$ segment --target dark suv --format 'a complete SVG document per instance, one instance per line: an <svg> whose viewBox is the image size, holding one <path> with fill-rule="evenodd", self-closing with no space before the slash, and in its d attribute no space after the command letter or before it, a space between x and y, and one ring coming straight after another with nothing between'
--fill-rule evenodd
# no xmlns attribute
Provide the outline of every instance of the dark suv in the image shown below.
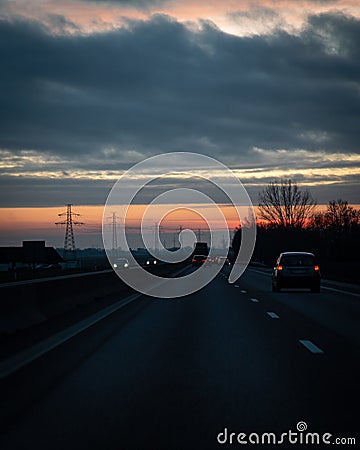
<svg viewBox="0 0 360 450"><path fill-rule="evenodd" d="M272 288L273 292L278 292L284 287L309 288L313 292L320 292L320 282L321 276L319 267L316 262L315 256L311 253L303 252L286 252L281 254L278 258L272 274Z"/></svg>

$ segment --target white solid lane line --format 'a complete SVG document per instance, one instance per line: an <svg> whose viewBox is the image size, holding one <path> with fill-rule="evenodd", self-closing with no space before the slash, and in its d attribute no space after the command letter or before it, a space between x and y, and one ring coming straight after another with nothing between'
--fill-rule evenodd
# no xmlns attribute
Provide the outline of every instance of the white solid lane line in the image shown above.
<svg viewBox="0 0 360 450"><path fill-rule="evenodd" d="M349 291L349 290L333 288L332 287L324 286L322 282L321 286L321 290L327 290L340 293L342 294L349 295L355 297L360 298L360 293L356 292ZM251 271L257 273L264 276L269 277L271 276L271 273L258 270L251 268L248 269ZM325 284L327 280L325 279L323 281Z"/></svg>
<svg viewBox="0 0 360 450"><path fill-rule="evenodd" d="M267 313L271 318L275 319L279 319L279 317L276 313L272 312L267 312Z"/></svg>
<svg viewBox="0 0 360 450"><path fill-rule="evenodd" d="M73 325L68 328L57 333L49 337L29 348L19 352L0 363L0 379L5 377L11 374L53 349L72 338L101 320L107 317L128 304L139 298L143 294L137 293L129 296L105 308L80 322Z"/></svg>
<svg viewBox="0 0 360 450"><path fill-rule="evenodd" d="M20 351L7 359L0 362L0 379L5 377L15 372L26 365L65 342L84 331L98 322L109 316L123 307L141 297L142 293L135 293L127 296L88 317L77 323L49 337L27 349ZM172 274L175 277L181 274L187 270L187 266ZM162 283L161 281L158 285Z"/></svg>
<svg viewBox="0 0 360 450"><path fill-rule="evenodd" d="M325 352L322 350L313 343L312 341L308 340L299 340L299 342L311 352L315 354L321 354Z"/></svg>
<svg viewBox="0 0 360 450"><path fill-rule="evenodd" d="M255 298L253 298L249 299L253 302L258 303L259 301L259 300Z"/></svg>
<svg viewBox="0 0 360 450"><path fill-rule="evenodd" d="M344 294L349 295L360 298L360 294L353 292L342 290L325 286L322 285L321 288L323 290L327 290L336 292Z"/></svg>
<svg viewBox="0 0 360 450"><path fill-rule="evenodd" d="M35 279L19 281L3 283L0 284L0 288L2 288L32 284L36 284L51 281L57 281L65 279L87 277L106 273L110 273L114 270L112 269L103 270L94 272L81 273L64 275L59 276L47 277Z"/></svg>

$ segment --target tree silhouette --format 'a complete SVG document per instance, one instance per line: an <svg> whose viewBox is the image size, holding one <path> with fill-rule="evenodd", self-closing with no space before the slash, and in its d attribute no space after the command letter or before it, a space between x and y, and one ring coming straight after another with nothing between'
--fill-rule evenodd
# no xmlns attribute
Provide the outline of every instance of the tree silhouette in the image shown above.
<svg viewBox="0 0 360 450"><path fill-rule="evenodd" d="M354 228L360 224L360 211L348 205L348 202L341 199L330 201L327 207L327 210L324 215L324 221L325 227L334 231L337 235L345 234L349 232Z"/></svg>
<svg viewBox="0 0 360 450"><path fill-rule="evenodd" d="M289 179L283 179L279 181L275 180L269 183L267 187L259 193L258 217L274 228L295 229L302 228L311 216L313 210L316 205L315 201L307 190L301 191L296 184Z"/></svg>

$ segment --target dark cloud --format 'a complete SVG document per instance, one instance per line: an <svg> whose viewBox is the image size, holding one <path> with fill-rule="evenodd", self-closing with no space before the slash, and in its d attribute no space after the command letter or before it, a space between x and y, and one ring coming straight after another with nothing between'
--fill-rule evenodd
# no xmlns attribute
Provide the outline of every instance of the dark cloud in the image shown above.
<svg viewBox="0 0 360 450"><path fill-rule="evenodd" d="M88 205L100 205L105 204L107 196L112 188L113 182L98 180L80 180L62 179L36 179L29 177L19 177L3 176L0 180L1 191L8 193L1 197L1 207L11 208L12 207L50 207L57 206L62 207L71 201L77 204Z"/></svg>
<svg viewBox="0 0 360 450"><path fill-rule="evenodd" d="M324 15L311 18L308 27L297 37L283 32L270 36L243 38L227 35L208 25L200 31L191 31L184 26L164 16L157 16L146 22L133 22L126 28L107 33L84 36L51 36L35 24L2 22L0 27L1 89L1 146L8 148L35 148L67 153L75 151L90 152L112 145L122 148L140 148L144 151L185 149L230 152L237 148L248 149L254 145L267 148L292 147L319 148L319 142L309 137L321 133L326 139L321 145L332 150L358 150L357 124L360 113L358 91L360 24L356 20L341 16Z"/></svg>
<svg viewBox="0 0 360 450"><path fill-rule="evenodd" d="M73 166L95 170L100 167L114 170L132 162L121 160L125 152L134 152L142 156L171 151L195 151L209 154L225 161L227 157L238 164L251 161L253 148L322 150L326 152L360 152L358 129L360 112L359 91L360 69L360 21L337 13L310 17L307 27L298 35L279 32L266 36L238 37L225 34L208 22L203 22L200 29L185 26L166 16L153 16L149 21L129 21L126 27L108 32L88 35L74 34L53 35L37 23L0 21L0 103L0 147L16 154L21 150L28 149L63 158L67 161L63 170L70 171ZM65 28L72 26L63 18L55 16L51 19Z"/></svg>

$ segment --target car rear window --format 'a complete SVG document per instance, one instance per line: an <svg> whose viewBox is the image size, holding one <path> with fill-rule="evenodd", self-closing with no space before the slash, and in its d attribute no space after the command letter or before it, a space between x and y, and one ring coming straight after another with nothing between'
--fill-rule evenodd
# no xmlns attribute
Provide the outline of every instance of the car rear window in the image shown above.
<svg viewBox="0 0 360 450"><path fill-rule="evenodd" d="M310 255L286 255L282 257L281 264L285 266L310 266L314 265L314 257Z"/></svg>

